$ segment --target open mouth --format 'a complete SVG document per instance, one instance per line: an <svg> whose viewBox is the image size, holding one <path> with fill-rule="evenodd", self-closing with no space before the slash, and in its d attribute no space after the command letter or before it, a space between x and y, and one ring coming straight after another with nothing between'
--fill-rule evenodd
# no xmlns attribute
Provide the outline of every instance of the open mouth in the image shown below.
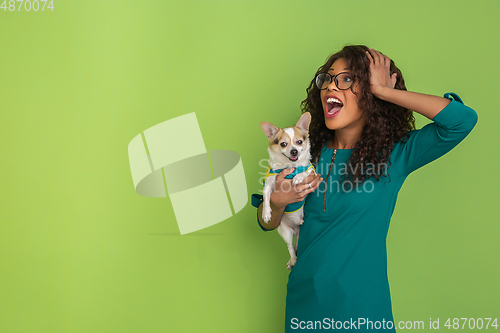
<svg viewBox="0 0 500 333"><path fill-rule="evenodd" d="M294 157L289 157L283 153L281 153L291 161L294 162L298 160L298 156Z"/></svg>
<svg viewBox="0 0 500 333"><path fill-rule="evenodd" d="M326 116L329 117L333 117L337 115L339 113L343 106L343 104L339 99L334 97L331 97L326 100Z"/></svg>

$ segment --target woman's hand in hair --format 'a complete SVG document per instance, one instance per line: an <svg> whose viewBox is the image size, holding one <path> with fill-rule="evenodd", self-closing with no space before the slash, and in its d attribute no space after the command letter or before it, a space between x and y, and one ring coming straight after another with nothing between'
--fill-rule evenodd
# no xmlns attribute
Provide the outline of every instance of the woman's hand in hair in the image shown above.
<svg viewBox="0 0 500 333"><path fill-rule="evenodd" d="M403 107L403 108L417 112L431 120L444 108L450 103L450 99L437 96L428 95L399 89L394 89L397 77L397 73L390 74L390 69L391 59L370 48L366 53L370 63L370 89L373 95L380 99Z"/></svg>
<svg viewBox="0 0 500 333"><path fill-rule="evenodd" d="M386 56L380 53L373 49L369 49L369 53L367 50L366 52L370 62L370 87L372 94L381 99L381 97L383 90L388 89L394 89L396 82L397 76L396 72L391 75L390 70L390 66L391 60Z"/></svg>

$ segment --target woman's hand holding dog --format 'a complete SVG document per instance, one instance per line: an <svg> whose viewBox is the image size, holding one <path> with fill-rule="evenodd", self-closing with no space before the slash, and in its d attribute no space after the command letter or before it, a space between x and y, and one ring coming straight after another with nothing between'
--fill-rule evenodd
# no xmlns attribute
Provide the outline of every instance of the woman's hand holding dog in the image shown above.
<svg viewBox="0 0 500 333"><path fill-rule="evenodd" d="M258 211L258 216L260 224L265 228L271 230L277 228L280 224L285 207L289 204L303 200L306 195L316 190L322 181L321 175L312 173L307 177L306 177L302 183L295 185L292 184L293 179L284 179L287 175L293 172L294 168L286 168L279 173L276 177L275 184L275 190L270 194L271 216L271 220L266 223L262 219L262 214L263 204L260 205Z"/></svg>
<svg viewBox="0 0 500 333"><path fill-rule="evenodd" d="M276 176L275 189L271 194L270 198L272 204L279 208L283 208L292 203L302 201L306 195L316 190L321 182L322 179L320 174L314 174L314 172L307 176L302 183L295 185L292 184L292 179L287 179L284 177L293 172L294 168L285 168Z"/></svg>

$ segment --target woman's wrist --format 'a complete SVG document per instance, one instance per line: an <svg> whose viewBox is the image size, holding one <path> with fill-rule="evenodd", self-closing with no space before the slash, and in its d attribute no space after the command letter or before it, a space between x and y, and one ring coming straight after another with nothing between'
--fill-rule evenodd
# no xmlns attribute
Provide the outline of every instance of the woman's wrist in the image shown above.
<svg viewBox="0 0 500 333"><path fill-rule="evenodd" d="M394 89L387 87L382 89L378 89L375 96L378 98L416 112L426 117L431 120L443 109L448 105L450 101L449 99L437 96L419 93L404 90Z"/></svg>
<svg viewBox="0 0 500 333"><path fill-rule="evenodd" d="M390 101L391 92L392 94L395 90L395 89L388 87L383 87L383 86L373 90L372 93L374 96L382 100L386 101Z"/></svg>
<svg viewBox="0 0 500 333"><path fill-rule="evenodd" d="M271 208L273 208L280 209L286 207L287 204L278 200L276 200L276 192L273 191L270 196L270 202L271 206L275 206Z"/></svg>

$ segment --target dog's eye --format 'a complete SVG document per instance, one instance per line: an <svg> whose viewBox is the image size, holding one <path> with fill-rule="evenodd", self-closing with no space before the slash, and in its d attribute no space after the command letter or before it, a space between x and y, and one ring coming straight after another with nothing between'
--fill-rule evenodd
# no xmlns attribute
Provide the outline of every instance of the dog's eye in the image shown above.
<svg viewBox="0 0 500 333"><path fill-rule="evenodd" d="M281 147L285 148L287 146L286 142L283 142L279 145L281 145Z"/></svg>
<svg viewBox="0 0 500 333"><path fill-rule="evenodd" d="M298 140L297 143L297 144L301 145L303 143L302 140Z"/></svg>

